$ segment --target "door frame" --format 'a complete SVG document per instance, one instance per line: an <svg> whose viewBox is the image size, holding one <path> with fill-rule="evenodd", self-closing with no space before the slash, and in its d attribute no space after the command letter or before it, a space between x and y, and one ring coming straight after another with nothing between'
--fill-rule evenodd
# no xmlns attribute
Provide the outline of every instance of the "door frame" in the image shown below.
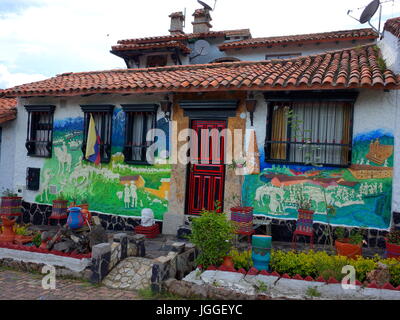
<svg viewBox="0 0 400 320"><path fill-rule="evenodd" d="M237 110L239 105L239 100L184 100L179 103L180 107L184 110L184 116L189 118L189 128L192 128L193 120L219 120L226 121L226 128L229 129L229 117L236 117ZM186 174L185 197L185 205L184 209L185 215L198 216L189 214L189 193L190 171L190 163L186 165ZM222 211L224 208L225 187L226 177L226 165L224 165L224 174L222 202Z"/></svg>

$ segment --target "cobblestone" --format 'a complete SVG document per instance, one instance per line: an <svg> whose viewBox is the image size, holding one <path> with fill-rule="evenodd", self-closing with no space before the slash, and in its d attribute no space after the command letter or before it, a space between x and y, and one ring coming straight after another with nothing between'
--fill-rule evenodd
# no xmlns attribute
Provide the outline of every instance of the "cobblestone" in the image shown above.
<svg viewBox="0 0 400 320"><path fill-rule="evenodd" d="M135 300L140 299L135 291L129 291L113 289L102 286L94 286L88 283L74 280L60 279L56 280L56 290L44 290L41 285L43 276L38 274L27 273L16 271L4 270L0 270L0 300Z"/></svg>

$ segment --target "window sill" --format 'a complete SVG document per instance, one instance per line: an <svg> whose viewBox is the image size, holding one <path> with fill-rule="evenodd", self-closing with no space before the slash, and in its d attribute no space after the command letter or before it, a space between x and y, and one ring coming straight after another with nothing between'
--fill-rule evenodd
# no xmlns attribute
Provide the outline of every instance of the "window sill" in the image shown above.
<svg viewBox="0 0 400 320"><path fill-rule="evenodd" d="M43 156L31 154L27 154L28 157L37 158L41 158L48 159L52 158L52 155L47 156Z"/></svg>
<svg viewBox="0 0 400 320"><path fill-rule="evenodd" d="M124 161L124 163L131 165L142 165L153 166L153 164L151 164L145 161Z"/></svg>
<svg viewBox="0 0 400 320"><path fill-rule="evenodd" d="M282 161L276 160L265 160L265 163L270 164L282 165L299 166L312 167L316 168L320 167L327 168L341 168L345 169L350 167L352 165L350 164L345 165L331 164L321 164L317 166L311 164L307 164L298 162L289 162L281 160Z"/></svg>

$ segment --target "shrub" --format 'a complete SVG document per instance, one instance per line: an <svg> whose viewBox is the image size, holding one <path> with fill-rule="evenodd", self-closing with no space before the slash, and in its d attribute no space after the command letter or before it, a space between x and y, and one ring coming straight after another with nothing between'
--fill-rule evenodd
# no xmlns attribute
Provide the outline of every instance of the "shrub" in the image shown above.
<svg viewBox="0 0 400 320"><path fill-rule="evenodd" d="M331 256L324 252L315 252L311 250L307 253L303 252L299 253L292 251L287 252L271 250L271 269L281 274L287 273L291 276L298 274L304 278L308 276L315 278L321 276L325 279L332 277L339 281L341 281L345 275L342 271L343 266L351 265L356 269L356 279L362 282L366 280L367 273L377 268L377 263L380 262L388 266L391 277L390 283L396 287L400 285L400 261L393 259L383 259L378 256L372 259L370 258L357 257L357 259L352 259L342 256Z"/></svg>
<svg viewBox="0 0 400 320"><path fill-rule="evenodd" d="M397 245L400 245L400 231L398 230L391 230L391 232L387 235L387 239L389 243Z"/></svg>
<svg viewBox="0 0 400 320"><path fill-rule="evenodd" d="M227 218L225 214L208 211L204 211L201 216L193 220L192 225L192 233L188 238L199 250L199 255L195 262L206 268L211 265L215 265L217 266L221 264L224 258L232 248L232 244L231 242L234 236L234 228L231 222Z"/></svg>
<svg viewBox="0 0 400 320"><path fill-rule="evenodd" d="M229 256L231 256L233 260L235 269L239 270L239 269L243 268L245 270L249 270L253 265L252 256L252 252L251 250L247 250L242 252L240 252L236 249L234 249L230 251Z"/></svg>

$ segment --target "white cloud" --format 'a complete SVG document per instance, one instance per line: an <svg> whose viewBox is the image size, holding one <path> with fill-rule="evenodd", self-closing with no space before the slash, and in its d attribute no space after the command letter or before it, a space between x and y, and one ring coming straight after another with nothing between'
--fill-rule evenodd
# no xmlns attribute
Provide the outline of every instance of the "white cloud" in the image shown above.
<svg viewBox="0 0 400 320"><path fill-rule="evenodd" d="M168 15L172 12L187 9L186 32L191 32L192 13L200 6L196 0L83 0L24 0L24 2L34 2L36 6L28 6L15 12L9 12L0 17L0 62L15 73L51 76L59 73L120 68L126 67L123 60L109 53L111 46L121 39L168 34L169 24ZM347 10L367 5L368 0L337 0L333 1L309 0L300 1L296 0L265 1L255 0L218 0L215 12L212 12L214 30L250 28L254 37L318 32L367 27L348 17ZM385 4L384 11L384 18L400 15L400 0L395 0L395 5ZM372 23L377 25L376 17ZM213 0L206 1L213 5ZM355 16L361 12L355 11Z"/></svg>
<svg viewBox="0 0 400 320"><path fill-rule="evenodd" d="M9 88L14 86L37 81L42 80L48 78L44 75L40 74L35 74L15 73L11 73L6 66L0 64L0 88L2 89Z"/></svg>

